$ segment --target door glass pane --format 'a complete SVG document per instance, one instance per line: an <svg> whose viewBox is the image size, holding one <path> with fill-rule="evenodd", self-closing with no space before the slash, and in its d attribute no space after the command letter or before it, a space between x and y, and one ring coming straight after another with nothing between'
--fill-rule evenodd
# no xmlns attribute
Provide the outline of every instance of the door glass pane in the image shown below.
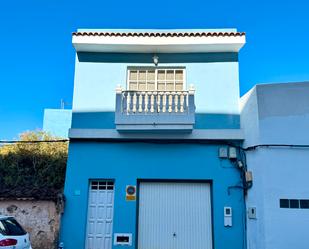
<svg viewBox="0 0 309 249"><path fill-rule="evenodd" d="M137 82L130 82L129 86L129 90L137 90Z"/></svg>
<svg viewBox="0 0 309 249"><path fill-rule="evenodd" d="M167 82L166 86L166 90L169 91L173 91L174 89L174 83L172 82Z"/></svg>
<svg viewBox="0 0 309 249"><path fill-rule="evenodd" d="M130 71L129 75L129 79L132 80L137 80L137 71Z"/></svg>
<svg viewBox="0 0 309 249"><path fill-rule="evenodd" d="M142 79L142 81L146 80L146 71L139 71L139 75L138 80L141 81Z"/></svg>
<svg viewBox="0 0 309 249"><path fill-rule="evenodd" d="M158 80L165 80L165 70L158 70Z"/></svg>
<svg viewBox="0 0 309 249"><path fill-rule="evenodd" d="M147 90L152 91L156 90L155 89L155 82L148 82L147 85Z"/></svg>
<svg viewBox="0 0 309 249"><path fill-rule="evenodd" d="M145 91L146 89L146 82L139 82L138 86L138 90L141 91Z"/></svg>
<svg viewBox="0 0 309 249"><path fill-rule="evenodd" d="M176 83L176 89L174 90L181 91L183 90L183 84L181 83Z"/></svg>
<svg viewBox="0 0 309 249"><path fill-rule="evenodd" d="M166 80L174 80L174 70L167 70Z"/></svg>
<svg viewBox="0 0 309 249"><path fill-rule="evenodd" d="M165 83L163 82L158 82L158 90L161 91L165 91Z"/></svg>
<svg viewBox="0 0 309 249"><path fill-rule="evenodd" d="M183 71L181 70L176 70L176 71L175 75L176 73L175 78L177 80L183 80Z"/></svg>
<svg viewBox="0 0 309 249"><path fill-rule="evenodd" d="M148 71L147 78L148 81L155 81L155 71L153 70L154 71L150 70L152 71Z"/></svg>

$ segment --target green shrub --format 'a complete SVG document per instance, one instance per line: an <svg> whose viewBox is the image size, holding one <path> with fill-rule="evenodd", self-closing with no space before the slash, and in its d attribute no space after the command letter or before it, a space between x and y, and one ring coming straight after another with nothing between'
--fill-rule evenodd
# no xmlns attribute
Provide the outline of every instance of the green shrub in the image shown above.
<svg viewBox="0 0 309 249"><path fill-rule="evenodd" d="M11 144L0 147L0 198L31 198L44 200L45 199L52 199L56 200L58 194L63 192L64 183L68 148L68 142L54 142L32 143L21 143ZM35 132L26 132L20 135L20 141L45 141L54 140L60 138L53 137L44 132L37 131Z"/></svg>

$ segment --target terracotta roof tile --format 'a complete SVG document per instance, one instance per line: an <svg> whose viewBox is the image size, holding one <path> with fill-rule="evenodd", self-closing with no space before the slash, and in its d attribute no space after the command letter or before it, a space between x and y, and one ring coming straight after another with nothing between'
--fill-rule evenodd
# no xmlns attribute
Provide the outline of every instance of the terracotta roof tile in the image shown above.
<svg viewBox="0 0 309 249"><path fill-rule="evenodd" d="M72 35L75 36L102 36L129 37L227 37L245 36L245 32L73 32Z"/></svg>

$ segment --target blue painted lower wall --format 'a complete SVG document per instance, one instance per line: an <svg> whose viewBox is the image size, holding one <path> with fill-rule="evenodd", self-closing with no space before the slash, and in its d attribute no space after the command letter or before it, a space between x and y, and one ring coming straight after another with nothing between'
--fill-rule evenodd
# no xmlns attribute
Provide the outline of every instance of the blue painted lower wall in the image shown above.
<svg viewBox="0 0 309 249"><path fill-rule="evenodd" d="M116 143L97 141L71 141L70 146L65 188L66 203L61 225L61 241L64 242L65 249L82 249L85 245L88 193L90 179L113 179L115 183L115 193L114 214L113 233L120 233L124 232L133 234L133 244L130 248L136 248L135 236L137 231L136 217L137 203L133 201L126 201L125 196L126 185L137 185L138 179L186 180L204 180L211 181L212 187L213 229L214 249L237 249L244 248L244 220L245 216L243 190L239 188L229 188L241 185L240 173L234 164L228 160L218 158L218 149L220 145L177 143L144 143L140 142ZM229 228L224 227L223 206L231 206L233 210L233 226Z"/></svg>

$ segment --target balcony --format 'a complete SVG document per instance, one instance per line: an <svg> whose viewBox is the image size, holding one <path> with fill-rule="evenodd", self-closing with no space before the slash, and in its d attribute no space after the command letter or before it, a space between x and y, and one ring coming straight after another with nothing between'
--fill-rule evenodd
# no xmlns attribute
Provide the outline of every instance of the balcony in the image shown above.
<svg viewBox="0 0 309 249"><path fill-rule="evenodd" d="M121 131L181 131L185 132L192 131L195 120L194 87L190 86L189 90L185 91L136 91L124 90L120 87L117 87L116 92L116 107L115 118L116 130Z"/></svg>

